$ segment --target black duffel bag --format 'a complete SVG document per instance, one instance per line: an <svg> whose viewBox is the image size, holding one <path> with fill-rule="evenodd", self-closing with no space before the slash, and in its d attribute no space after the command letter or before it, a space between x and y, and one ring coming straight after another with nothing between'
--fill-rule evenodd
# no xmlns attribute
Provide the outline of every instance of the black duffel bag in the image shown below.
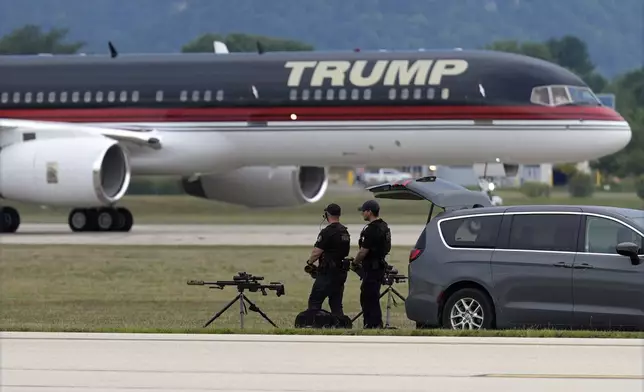
<svg viewBox="0 0 644 392"><path fill-rule="evenodd" d="M316 329L331 328L341 328L352 329L352 320L346 315L339 317L323 309L315 310L310 310L310 309L299 313L295 319L295 328L312 328Z"/></svg>

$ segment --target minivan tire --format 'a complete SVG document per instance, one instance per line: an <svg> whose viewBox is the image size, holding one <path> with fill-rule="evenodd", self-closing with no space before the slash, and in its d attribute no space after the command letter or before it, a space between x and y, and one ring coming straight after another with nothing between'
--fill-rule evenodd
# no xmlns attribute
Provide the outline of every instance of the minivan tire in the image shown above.
<svg viewBox="0 0 644 392"><path fill-rule="evenodd" d="M465 288L457 291L448 298L443 309L441 320L442 328L453 329L491 329L493 325L495 317L491 301L487 295L479 289L471 288ZM464 328L461 328L452 326L451 319L452 312L461 313L458 309L455 309L458 303L459 309L464 309L464 304L469 304L473 305L473 312L480 304L480 309L475 313L483 318L482 323L473 317L474 313L468 313L464 314L465 318L465 323Z"/></svg>

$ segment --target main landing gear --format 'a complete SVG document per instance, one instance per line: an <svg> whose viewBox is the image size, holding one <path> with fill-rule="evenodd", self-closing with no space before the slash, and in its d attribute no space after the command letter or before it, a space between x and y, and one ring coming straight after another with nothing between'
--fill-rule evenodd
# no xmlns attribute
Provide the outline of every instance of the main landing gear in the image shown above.
<svg viewBox="0 0 644 392"><path fill-rule="evenodd" d="M0 233L15 233L20 225L20 216L17 210L11 207L0 207Z"/></svg>
<svg viewBox="0 0 644 392"><path fill-rule="evenodd" d="M133 217L130 211L124 208L91 208L89 209L74 209L69 215L68 222L72 231L77 232L129 232L133 225ZM0 233L15 233L18 229L21 223L21 219L17 210L11 207L0 207Z"/></svg>
<svg viewBox="0 0 644 392"><path fill-rule="evenodd" d="M68 222L71 229L75 232L92 232L101 231L105 232L109 231L114 232L129 232L133 224L133 217L130 211L124 208L94 208L90 209L73 209L69 215Z"/></svg>

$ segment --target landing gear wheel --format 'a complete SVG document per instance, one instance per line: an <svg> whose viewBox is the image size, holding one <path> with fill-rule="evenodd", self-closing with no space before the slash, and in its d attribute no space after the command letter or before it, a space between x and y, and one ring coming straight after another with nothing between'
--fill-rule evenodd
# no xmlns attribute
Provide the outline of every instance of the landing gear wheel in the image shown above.
<svg viewBox="0 0 644 392"><path fill-rule="evenodd" d="M117 213L114 209L108 208L101 208L96 215L96 226L98 231L114 231L119 223L119 217Z"/></svg>
<svg viewBox="0 0 644 392"><path fill-rule="evenodd" d="M494 314L490 299L484 293L477 289L467 288L456 292L449 297L442 313L442 327L456 330L463 329L476 330L493 328Z"/></svg>
<svg viewBox="0 0 644 392"><path fill-rule="evenodd" d="M17 210L11 207L4 207L0 209L0 233L15 233L19 227L21 222L20 220L20 216Z"/></svg>
<svg viewBox="0 0 644 392"><path fill-rule="evenodd" d="M68 222L71 229L75 232L84 232L95 231L98 227L98 215L96 210L90 209L73 209L69 215Z"/></svg>
<svg viewBox="0 0 644 392"><path fill-rule="evenodd" d="M133 225L133 216L129 210L124 208L117 208L116 211L117 220L116 218L117 223L112 231L125 232L129 232Z"/></svg>

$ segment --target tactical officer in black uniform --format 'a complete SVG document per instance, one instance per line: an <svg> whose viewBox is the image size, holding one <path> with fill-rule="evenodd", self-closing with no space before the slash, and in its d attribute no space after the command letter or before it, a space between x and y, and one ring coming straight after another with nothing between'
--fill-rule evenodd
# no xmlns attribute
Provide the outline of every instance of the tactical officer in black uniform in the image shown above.
<svg viewBox="0 0 644 392"><path fill-rule="evenodd" d="M319 258L319 265L317 269L317 275L311 291L308 303L308 309L321 309L323 301L328 297L331 313L337 316L344 316L342 303L343 301L344 287L347 277L349 267L342 262L348 255L350 251L350 236L346 227L338 221L341 214L341 209L339 205L332 203L327 206L324 211L324 217L330 224L320 232L311 255L306 264L311 265Z"/></svg>
<svg viewBox="0 0 644 392"><path fill-rule="evenodd" d="M386 264L385 258L391 249L391 233L387 223L379 217L380 208L378 203L374 200L368 200L358 210L362 212L363 219L370 222L362 231L359 241L359 251L353 263L361 269L362 279L360 300L364 319L364 328L383 328L382 315L379 299L380 295L380 288L384 278Z"/></svg>

